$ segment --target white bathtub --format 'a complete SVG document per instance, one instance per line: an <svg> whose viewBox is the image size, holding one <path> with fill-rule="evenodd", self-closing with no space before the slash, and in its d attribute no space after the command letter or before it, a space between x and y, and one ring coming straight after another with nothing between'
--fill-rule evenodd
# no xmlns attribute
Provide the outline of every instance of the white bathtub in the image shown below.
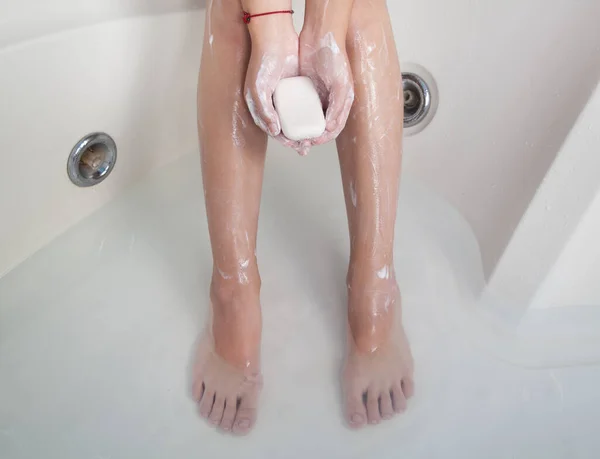
<svg viewBox="0 0 600 459"><path fill-rule="evenodd" d="M194 339L203 324L211 262L202 200L195 120L195 92L203 29L202 0L73 1L29 1L0 3L0 458L60 457L123 458L136 457L227 457L246 447L249 457L593 457L600 444L593 428L600 420L600 398L594 390L600 380L600 244L594 242L600 229L600 89L596 89L600 74L600 4L595 0L543 2L389 1L402 63L423 65L435 78L441 98L435 119L422 133L406 139L396 262L404 298L404 313L417 364L418 393L405 417L357 434L343 429L336 378L342 351L344 265L347 255L346 223L335 155L329 145L303 160L273 144L269 151L259 241L265 315L264 360L266 385L259 424L253 436L240 441L219 435L198 419L187 395L186 368ZM117 142L120 157L113 173L101 185L86 189L74 187L66 176L66 159L76 140L93 131L107 131Z"/></svg>

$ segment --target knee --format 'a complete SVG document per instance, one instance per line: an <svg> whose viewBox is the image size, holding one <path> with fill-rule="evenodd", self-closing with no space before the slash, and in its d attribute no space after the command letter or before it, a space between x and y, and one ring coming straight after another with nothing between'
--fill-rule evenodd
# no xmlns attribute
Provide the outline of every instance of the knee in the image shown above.
<svg viewBox="0 0 600 459"><path fill-rule="evenodd" d="M246 25L243 22L243 11L239 0L209 0L207 4L205 26L209 37L212 36L212 40L218 40L222 43L227 43L236 46L245 45L249 38Z"/></svg>
<svg viewBox="0 0 600 459"><path fill-rule="evenodd" d="M346 46L351 61L365 57L371 53L371 51L381 43L385 44L389 42L389 38L393 36L390 19L385 0L356 1L353 8L347 34Z"/></svg>
<svg viewBox="0 0 600 459"><path fill-rule="evenodd" d="M383 20L388 17L388 13L386 0L355 0L353 7L348 30L350 36L374 26L380 26L382 21Z"/></svg>

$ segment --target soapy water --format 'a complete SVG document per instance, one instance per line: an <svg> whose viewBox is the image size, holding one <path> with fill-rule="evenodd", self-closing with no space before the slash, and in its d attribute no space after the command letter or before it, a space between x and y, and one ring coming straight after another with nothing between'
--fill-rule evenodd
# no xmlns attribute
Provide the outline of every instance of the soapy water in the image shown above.
<svg viewBox="0 0 600 459"><path fill-rule="evenodd" d="M244 136L244 130L246 129L247 125L245 118L241 111L244 108L241 106L243 102L241 99L241 90L239 87L236 93L236 99L234 102L232 114L232 137L234 144L237 148L244 148L246 145L246 140Z"/></svg>
<svg viewBox="0 0 600 459"><path fill-rule="evenodd" d="M248 69L246 82L245 99L249 110L256 125L269 135L277 137L281 130L279 118L273 104L273 95L279 81L284 78L298 75L298 56L287 49L297 49L297 36L296 43L284 43L280 46L274 46L272 50L263 51L259 62L254 62L256 55L252 53Z"/></svg>
<svg viewBox="0 0 600 459"><path fill-rule="evenodd" d="M380 279L389 279L390 277L390 271L389 266L386 265L381 268L381 269L377 271L377 277Z"/></svg>
<svg viewBox="0 0 600 459"><path fill-rule="evenodd" d="M327 130L323 135L316 139L311 140L311 145L318 145L326 143L336 138L344 128L354 101L354 86L347 55L340 48L332 32L327 32L316 44L311 42L303 41L301 36L300 51L300 73L311 78L321 99L325 111Z"/></svg>
<svg viewBox="0 0 600 459"><path fill-rule="evenodd" d="M300 63L296 54L281 54L282 50L272 50L262 55L259 64L250 63L249 69L258 64L258 69L250 71L246 82L245 99L248 109L255 123L259 128L285 145L296 150L302 155L306 155L311 146L326 143L336 138L344 127L354 100L354 88L347 58L338 45L333 34L329 32L322 37L316 45L309 43L300 43ZM285 137L281 132L281 123L272 102L273 93L280 79L300 75L308 76L314 83L325 110L327 131L317 139L307 139L303 141L293 141Z"/></svg>
<svg viewBox="0 0 600 459"><path fill-rule="evenodd" d="M344 266L338 260L346 256L346 224L336 171L338 166L333 151L301 168L284 158L282 147L274 146L265 176L266 193L263 204L263 225L258 237L263 281L265 393L260 397L260 416L253 434L240 442L216 433L193 409L186 370L192 346L207 319L210 272L210 250L205 218L197 199L201 194L198 153L192 152L139 183L36 254L0 281L0 457L155 457L192 456L200 451L212 457L230 457L242 450L247 458L281 457L304 459L328 453L331 458L457 457L478 458L595 458L600 444L595 428L600 422L600 401L597 395L600 369L597 365L552 369L521 368L498 360L479 342L468 340L470 327L483 325L461 319L470 300L461 279L474 279L477 268L470 260L479 257L476 239L454 209L407 176L401 196L402 218L398 227L396 249L401 255L395 265L403 292L404 320L415 356L416 391L405 413L377 427L354 433L343 426L339 389L340 359L344 352L343 321ZM103 294L83 302L84 293L97 290L99 279L103 279ZM123 442L123 426L142 442ZM64 407L68 401L86 400L86 409ZM299 220L308 221L315 231L308 232L294 224ZM136 249L129 253L131 234L136 234ZM240 380L240 392L251 393L250 387ZM44 390L39 389L39 374L44 374ZM297 199L292 217L289 197ZM322 184L307 190L307 180Z"/></svg>
<svg viewBox="0 0 600 459"><path fill-rule="evenodd" d="M351 200L353 207L357 208L357 196L355 186L353 181L351 181L350 184L350 192Z"/></svg>

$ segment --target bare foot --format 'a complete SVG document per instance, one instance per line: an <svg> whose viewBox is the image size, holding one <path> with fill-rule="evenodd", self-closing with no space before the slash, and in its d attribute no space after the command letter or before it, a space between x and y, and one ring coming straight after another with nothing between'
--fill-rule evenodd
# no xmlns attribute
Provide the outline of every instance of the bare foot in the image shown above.
<svg viewBox="0 0 600 459"><path fill-rule="evenodd" d="M362 427L365 423L376 424L383 419L388 419L405 410L408 398L412 396L414 390L413 375L413 362L408 342L400 321L400 294L392 269L385 267L370 275L356 276L349 282L348 303L349 330L348 335L348 354L343 374L343 383L345 415L350 426L354 428Z"/></svg>
<svg viewBox="0 0 600 459"><path fill-rule="evenodd" d="M192 395L198 403L199 413L212 424L226 431L241 435L247 434L256 423L258 398L262 385L262 377L260 371L260 354L261 316L258 283L223 285L223 281L213 282L211 289L212 321L199 342L193 373Z"/></svg>

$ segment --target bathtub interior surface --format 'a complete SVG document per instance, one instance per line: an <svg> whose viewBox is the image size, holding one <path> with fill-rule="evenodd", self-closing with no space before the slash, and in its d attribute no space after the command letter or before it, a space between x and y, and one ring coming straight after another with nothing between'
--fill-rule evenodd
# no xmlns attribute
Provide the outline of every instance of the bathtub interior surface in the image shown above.
<svg viewBox="0 0 600 459"><path fill-rule="evenodd" d="M488 1L388 0L401 62L415 62L422 65L435 77L440 95L439 109L432 123L422 134L409 138L405 143L405 167L457 207L472 227L480 243L485 274L490 276L530 202L567 136L600 79L600 10L600 2L593 0L572 1L568 0L507 0L500 2Z"/></svg>
<svg viewBox="0 0 600 459"><path fill-rule="evenodd" d="M195 123L196 82L204 27L204 0L59 0L52 2L29 0L0 2L0 122L3 127L0 142L0 170L0 275L10 270L44 245L118 194L125 186L198 145ZM600 76L600 27L600 3L595 0L555 0L550 8L545 0L490 2L423 0L387 1L401 63L422 65L434 76L440 93L438 113L424 132L406 139L404 168L453 204L471 225L480 244L485 275L492 273L527 206ZM75 191L64 175L66 157L76 141L86 134L101 130L113 135L121 152L112 180L88 193ZM302 0L293 0L296 26L302 23Z"/></svg>
<svg viewBox="0 0 600 459"><path fill-rule="evenodd" d="M0 277L71 226L103 205L125 188L152 170L197 147L196 94L199 61L203 32L203 13L197 11L145 16L113 21L67 30L19 45L0 50L0 152L0 216ZM79 189L70 182L66 173L67 158L75 143L87 134L100 131L113 136L119 150L117 165L108 180L93 188Z"/></svg>
<svg viewBox="0 0 600 459"><path fill-rule="evenodd" d="M89 0L58 0L51 2L41 2L37 0L26 0L18 2L8 1L0 2L0 48L39 38L51 34L63 32L67 30L86 27L101 23L134 17L160 15L177 12L199 9L206 6L206 0L104 0L100 2Z"/></svg>
<svg viewBox="0 0 600 459"><path fill-rule="evenodd" d="M189 395L188 367L195 340L205 321L211 265L197 153L186 155L158 171L80 223L0 280L0 457L10 459L38 457L89 458L239 457L260 458L353 457L592 458L600 446L595 426L600 424L600 365L531 369L507 364L470 336L463 323L450 320L451 314L470 305L482 281L478 248L471 230L455 210L409 178L403 180L396 248L396 268L403 293L404 319L416 362L417 393L404 416L354 433L343 426L338 379L343 356L345 275L348 247L345 213L336 156L330 147L318 149L306 159L272 145L267 163L259 236L258 256L263 282L262 300L264 315L263 369L266 382L255 432L241 440L218 433L199 418Z"/></svg>
<svg viewBox="0 0 600 459"><path fill-rule="evenodd" d="M594 429L600 422L598 307L530 311L518 325L503 324L478 309L476 299L497 260L600 76L600 5L597 1L543 0L492 2L388 1L401 60L425 66L434 76L441 94L438 115L422 134L407 139L396 251L396 268L403 292L404 318L416 360L417 394L406 414L395 421L354 433L342 427L338 378L343 351L345 265L348 243L340 180L334 152L324 147L304 161L273 145L270 149L261 217L258 252L263 280L265 389L256 433L241 441L218 434L198 418L188 395L187 368L195 338L204 323L211 259L202 200L195 124L196 81L204 23L201 0L59 1L47 3L32 0L0 4L0 119L4 128L0 134L0 329L0 458L61 457L238 457L243 446L248 457L596 457L600 444ZM74 189L64 174L66 156L77 139L99 129L113 135L119 147L119 165L105 183L88 190ZM123 191L152 172L149 179Z"/></svg>

